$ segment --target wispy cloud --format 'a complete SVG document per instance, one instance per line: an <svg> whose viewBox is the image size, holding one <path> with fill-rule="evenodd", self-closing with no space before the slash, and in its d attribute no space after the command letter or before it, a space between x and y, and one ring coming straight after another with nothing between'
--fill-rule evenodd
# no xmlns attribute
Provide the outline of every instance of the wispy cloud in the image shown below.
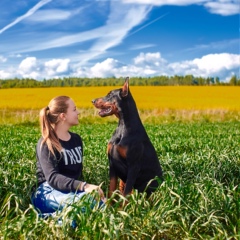
<svg viewBox="0 0 240 240"><path fill-rule="evenodd" d="M233 47L237 48L239 45L239 39L231 39L229 40L220 41L216 42L213 42L206 44L197 45L191 48L184 49L183 51L186 52L195 52L205 50L207 50L211 49L224 51L226 49L232 46Z"/></svg>
<svg viewBox="0 0 240 240"><path fill-rule="evenodd" d="M67 19L72 15L70 11L66 11L57 9L53 9L49 10L40 10L33 15L28 18L28 21L39 22L45 22L54 21L63 20Z"/></svg>
<svg viewBox="0 0 240 240"><path fill-rule="evenodd" d="M162 15L155 19L144 25L136 30L129 34L129 36L134 34L140 31L150 25L159 20L169 14L167 13L163 15Z"/></svg>
<svg viewBox="0 0 240 240"><path fill-rule="evenodd" d="M147 15L151 9L151 7L143 5L133 5L127 6L120 3L116 4L116 3L111 5L111 11L107 23L105 27L105 34L100 36L90 49L90 54L79 64L81 64L95 57L105 53L105 51L118 45L128 36L130 31L141 23L146 19Z"/></svg>
<svg viewBox="0 0 240 240"><path fill-rule="evenodd" d="M121 0L126 3L145 4L150 4L156 6L172 5L179 6L183 6L195 4L202 5L208 9L211 13L213 13L225 16L237 14L239 13L239 0L189 0Z"/></svg>
<svg viewBox="0 0 240 240"><path fill-rule="evenodd" d="M14 21L6 26L4 28L0 29L0 34L1 34L8 29L12 27L24 19L32 15L33 14L40 8L46 4L52 1L53 0L43 0L38 3L25 14L19 17Z"/></svg>
<svg viewBox="0 0 240 240"><path fill-rule="evenodd" d="M0 62L6 62L8 60L6 58L0 55Z"/></svg>
<svg viewBox="0 0 240 240"><path fill-rule="evenodd" d="M198 4L203 3L209 1L207 0L121 0L125 3L143 4L149 4L157 6L170 5L174 5L183 6L193 4Z"/></svg>
<svg viewBox="0 0 240 240"><path fill-rule="evenodd" d="M212 13L218 14L220 15L227 16L237 14L239 14L240 9L239 0L228 0L224 1L218 0L220 1L210 1L205 3L204 6Z"/></svg>
<svg viewBox="0 0 240 240"><path fill-rule="evenodd" d="M41 42L35 43L19 51L20 52L27 52L45 50L49 49L69 46L75 44L79 44L88 41L93 41L93 42L89 49L83 53L79 53L80 64L92 59L100 55L105 53L108 49L112 48L120 44L128 35L130 31L141 23L146 19L147 15L151 9L151 7L143 5L127 5L120 2L115 2L110 4L110 11L105 25L100 27L95 28L91 30L69 35L65 35L54 39L48 39L48 41Z"/></svg>
<svg viewBox="0 0 240 240"><path fill-rule="evenodd" d="M149 48L157 46L154 44L137 44L129 48L131 50L137 50Z"/></svg>
<svg viewBox="0 0 240 240"><path fill-rule="evenodd" d="M40 10L31 15L27 20L30 22L46 22L59 21L66 20L78 14L82 11L83 11L85 7L81 7L83 8L78 8L73 10L69 10L53 9Z"/></svg>

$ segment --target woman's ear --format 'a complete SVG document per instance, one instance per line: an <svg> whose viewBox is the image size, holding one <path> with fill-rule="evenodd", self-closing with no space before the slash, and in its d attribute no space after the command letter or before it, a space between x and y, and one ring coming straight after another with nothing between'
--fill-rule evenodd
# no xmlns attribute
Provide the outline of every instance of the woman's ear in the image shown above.
<svg viewBox="0 0 240 240"><path fill-rule="evenodd" d="M61 121L65 121L66 119L65 113L61 113L59 116L59 117Z"/></svg>

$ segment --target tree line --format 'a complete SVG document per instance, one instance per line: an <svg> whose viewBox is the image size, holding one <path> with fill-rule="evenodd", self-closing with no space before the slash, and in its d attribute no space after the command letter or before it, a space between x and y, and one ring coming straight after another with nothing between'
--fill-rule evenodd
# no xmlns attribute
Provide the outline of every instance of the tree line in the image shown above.
<svg viewBox="0 0 240 240"><path fill-rule="evenodd" d="M2 80L0 78L0 88L30 88L53 87L66 87L99 86L122 86L124 79L122 78L111 77L105 78L90 78L68 77L63 77L65 78L49 79L47 80L45 79L41 81L29 78L19 79L18 78ZM192 75L180 76L174 75L176 76L166 76L144 77L131 77L130 81L132 86L188 86L192 85L199 86L213 85L236 86L240 86L240 79L233 75L229 82L221 82L218 77L213 78L209 77L205 78L201 77L195 77Z"/></svg>

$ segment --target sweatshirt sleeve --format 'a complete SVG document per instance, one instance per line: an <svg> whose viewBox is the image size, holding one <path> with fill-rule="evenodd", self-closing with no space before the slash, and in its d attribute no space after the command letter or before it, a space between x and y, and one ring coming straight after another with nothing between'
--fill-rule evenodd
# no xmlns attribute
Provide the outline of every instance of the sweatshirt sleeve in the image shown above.
<svg viewBox="0 0 240 240"><path fill-rule="evenodd" d="M41 168L46 180L49 184L52 187L57 190L67 192L74 192L79 189L81 182L81 181L70 178L63 175L59 173L59 170L57 160L51 153L48 149L47 145L45 144L42 145L42 148L40 148L40 140L37 145L37 158L40 164Z"/></svg>

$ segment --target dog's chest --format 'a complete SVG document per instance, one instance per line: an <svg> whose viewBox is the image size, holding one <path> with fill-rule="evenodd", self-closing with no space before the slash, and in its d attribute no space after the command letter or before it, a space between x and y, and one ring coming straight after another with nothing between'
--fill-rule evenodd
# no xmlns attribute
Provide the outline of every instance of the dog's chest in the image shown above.
<svg viewBox="0 0 240 240"><path fill-rule="evenodd" d="M120 143L120 139L117 139L117 140L113 142L109 142L108 147L108 153L111 157L112 158L116 160L125 159L126 159L127 150L127 146L121 145Z"/></svg>
<svg viewBox="0 0 240 240"><path fill-rule="evenodd" d="M111 157L110 160L122 161L122 162L126 163L127 156L130 146L133 145L140 140L141 140L141 135L139 135L139 132L135 133L137 132L132 133L131 129L128 129L124 126L120 125L115 131L110 140L108 146L108 155Z"/></svg>
<svg viewBox="0 0 240 240"><path fill-rule="evenodd" d="M110 141L109 140L108 149L108 153L112 160L116 160L117 161L126 159L127 149L127 147L124 143L123 145L125 136L124 137L120 131L116 131L113 135Z"/></svg>

